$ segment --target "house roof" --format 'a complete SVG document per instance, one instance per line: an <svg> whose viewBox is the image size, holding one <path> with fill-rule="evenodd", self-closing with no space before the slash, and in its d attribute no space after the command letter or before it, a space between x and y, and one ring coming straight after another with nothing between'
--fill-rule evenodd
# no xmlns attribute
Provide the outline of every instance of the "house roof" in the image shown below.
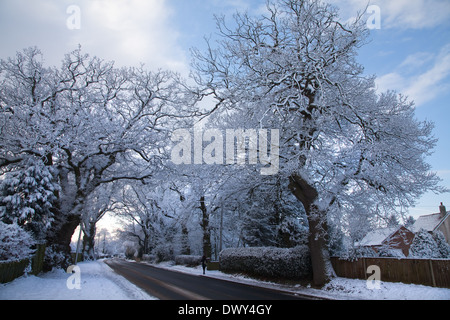
<svg viewBox="0 0 450 320"><path fill-rule="evenodd" d="M425 215L419 217L411 228L414 233L417 233L420 229L424 229L429 232L431 232L435 230L441 223L449 217L449 213L443 218L441 218L441 214L440 213L436 213L436 214Z"/></svg>
<svg viewBox="0 0 450 320"><path fill-rule="evenodd" d="M357 245L362 246L375 246L382 245L384 240L386 239L396 232L399 228L397 227L391 227L387 228L377 229L368 233L361 241L357 243Z"/></svg>

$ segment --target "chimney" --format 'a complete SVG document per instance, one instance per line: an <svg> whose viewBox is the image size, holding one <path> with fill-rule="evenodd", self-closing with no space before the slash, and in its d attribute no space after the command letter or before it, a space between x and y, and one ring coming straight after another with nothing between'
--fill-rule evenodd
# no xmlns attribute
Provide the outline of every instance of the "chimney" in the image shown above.
<svg viewBox="0 0 450 320"><path fill-rule="evenodd" d="M441 206L439 206L441 218L444 218L445 217L447 213L446 208L443 204L442 201L440 205Z"/></svg>

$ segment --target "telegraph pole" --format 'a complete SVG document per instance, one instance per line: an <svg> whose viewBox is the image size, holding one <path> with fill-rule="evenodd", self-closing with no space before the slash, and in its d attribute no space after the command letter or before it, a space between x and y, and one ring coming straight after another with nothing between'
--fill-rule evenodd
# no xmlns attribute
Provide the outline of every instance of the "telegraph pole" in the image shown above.
<svg viewBox="0 0 450 320"><path fill-rule="evenodd" d="M73 264L77 265L78 259L79 250L81 237L82 229L82 222L80 222L79 228L80 228L78 240L77 245L76 253L75 258L75 263Z"/></svg>

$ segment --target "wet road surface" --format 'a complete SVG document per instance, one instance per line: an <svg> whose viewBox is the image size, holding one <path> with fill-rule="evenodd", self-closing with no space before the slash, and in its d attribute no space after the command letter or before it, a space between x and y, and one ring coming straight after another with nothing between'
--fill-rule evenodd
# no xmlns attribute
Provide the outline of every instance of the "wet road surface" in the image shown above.
<svg viewBox="0 0 450 320"><path fill-rule="evenodd" d="M202 275L194 275L177 272L159 268L144 264L115 259L105 261L113 270L151 295L162 300L305 300L306 298L292 294L275 290L242 284L229 281L206 277Z"/></svg>

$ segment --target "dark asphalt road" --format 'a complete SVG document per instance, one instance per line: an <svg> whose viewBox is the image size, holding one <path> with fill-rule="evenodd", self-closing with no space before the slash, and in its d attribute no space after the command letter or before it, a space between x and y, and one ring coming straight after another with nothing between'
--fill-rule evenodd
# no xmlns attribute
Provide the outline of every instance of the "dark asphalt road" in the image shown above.
<svg viewBox="0 0 450 320"><path fill-rule="evenodd" d="M162 300L305 300L305 298L274 290L227 281L206 277L202 275L193 275L157 268L149 265L124 261L115 259L105 261L115 272L121 275L145 291L149 294Z"/></svg>

